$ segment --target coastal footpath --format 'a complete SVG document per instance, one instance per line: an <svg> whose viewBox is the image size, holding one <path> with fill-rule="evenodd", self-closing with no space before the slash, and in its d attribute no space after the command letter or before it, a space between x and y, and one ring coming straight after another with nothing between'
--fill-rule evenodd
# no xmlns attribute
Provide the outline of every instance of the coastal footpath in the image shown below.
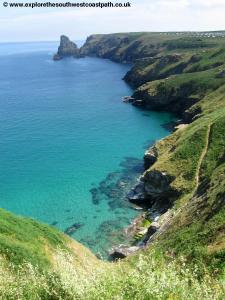
<svg viewBox="0 0 225 300"><path fill-rule="evenodd" d="M139 205L143 205L149 209L155 208L161 212L160 216L153 220L147 215L138 225L145 233L137 237L132 249L122 249L125 256L134 250L133 254L129 256L121 262L109 263L99 260L84 247L51 227L27 219L14 216L2 210L0 222L0 246L2 275L0 293L3 299L15 299L15 292L20 293L20 299L223 299L225 295L223 280L225 264L225 42L224 32L202 33L124 33L104 35L93 35L87 38L86 42L80 49L65 36L61 37L59 49L53 59L58 60L71 56L77 58L88 56L110 59L119 63L131 63L132 67L123 79L135 89L129 100L130 104L142 109L173 112L179 119L173 132L166 138L156 142L154 146L146 150L144 158L145 171L128 196L129 200Z"/></svg>

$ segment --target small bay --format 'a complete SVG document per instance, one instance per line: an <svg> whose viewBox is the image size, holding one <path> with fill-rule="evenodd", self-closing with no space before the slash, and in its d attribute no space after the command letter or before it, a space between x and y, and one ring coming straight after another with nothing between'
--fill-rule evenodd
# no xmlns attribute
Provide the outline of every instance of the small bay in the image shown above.
<svg viewBox="0 0 225 300"><path fill-rule="evenodd" d="M123 96L132 94L132 89L121 79L131 67L98 58L65 59L54 63L52 56L57 47L57 43L40 43L17 43L0 44L0 188L0 206L17 214L27 216L52 225L61 230L65 231L77 240L83 243L96 253L104 254L112 245L123 241L122 231L138 214L126 200L126 194L143 170L143 155L148 146L170 133L164 125L173 120L173 116L167 113L144 111L122 102Z"/></svg>

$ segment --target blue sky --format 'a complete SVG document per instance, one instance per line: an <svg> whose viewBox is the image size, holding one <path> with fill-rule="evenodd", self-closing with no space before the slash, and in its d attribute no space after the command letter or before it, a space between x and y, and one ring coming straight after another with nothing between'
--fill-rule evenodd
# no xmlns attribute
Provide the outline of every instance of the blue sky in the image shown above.
<svg viewBox="0 0 225 300"><path fill-rule="evenodd" d="M61 34L65 34L76 40L84 39L89 35L93 33L127 32L128 31L161 31L206 30L221 30L225 29L225 24L224 20L225 12L225 0L129 0L132 4L132 8L95 9L91 8L67 9L57 8L53 9L47 8L43 9L21 8L4 8L2 4L4 0L0 0L0 42L15 41L44 41L57 40ZM34 2L38 0L5 0L10 2L16 1L19 2ZM55 2L67 2L68 0L55 0ZM54 1L52 0L39 0L41 2ZM72 2L78 2L79 0L69 0ZM84 0L90 2L95 0ZM106 1L100 0L101 3Z"/></svg>

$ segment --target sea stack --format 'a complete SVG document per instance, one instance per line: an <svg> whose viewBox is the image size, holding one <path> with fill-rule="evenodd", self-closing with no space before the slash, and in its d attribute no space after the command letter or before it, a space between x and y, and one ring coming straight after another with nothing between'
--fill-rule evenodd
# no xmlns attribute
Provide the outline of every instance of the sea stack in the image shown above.
<svg viewBox="0 0 225 300"><path fill-rule="evenodd" d="M60 44L57 52L53 57L54 60L60 60L65 57L79 57L79 49L75 43L71 41L70 40L67 36L63 35L60 38Z"/></svg>

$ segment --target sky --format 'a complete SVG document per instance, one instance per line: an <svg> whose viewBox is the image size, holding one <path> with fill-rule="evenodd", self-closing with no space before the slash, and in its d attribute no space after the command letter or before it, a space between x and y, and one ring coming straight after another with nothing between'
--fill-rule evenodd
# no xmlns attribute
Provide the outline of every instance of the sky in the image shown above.
<svg viewBox="0 0 225 300"><path fill-rule="evenodd" d="M224 20L225 12L225 0L130 0L131 4L131 8L71 8L19 8L3 7L4 1L13 2L62 2L84 2L81 0L0 0L0 42L35 41L54 41L58 40L61 34L65 34L74 40L84 40L88 35L96 33L104 33L140 31L196 31L225 30L225 24ZM127 2L128 0L111 0L113 3L122 1ZM90 2L99 2L99 0L84 0ZM108 2L108 0L100 0L100 2Z"/></svg>

